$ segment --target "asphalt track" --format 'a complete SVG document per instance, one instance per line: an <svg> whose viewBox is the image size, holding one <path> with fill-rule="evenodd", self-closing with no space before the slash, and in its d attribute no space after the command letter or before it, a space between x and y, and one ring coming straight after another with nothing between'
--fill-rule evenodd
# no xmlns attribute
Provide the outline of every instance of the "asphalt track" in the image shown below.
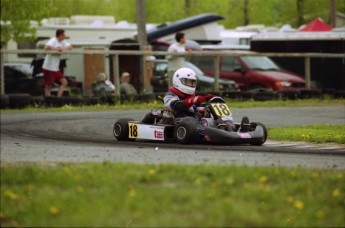
<svg viewBox="0 0 345 228"><path fill-rule="evenodd" d="M1 162L100 162L107 161L114 162L199 164L204 163L225 164L263 165L277 166L345 169L345 146L330 144L322 144L279 142L269 140L262 146L238 145L181 145L174 143L163 143L139 141L135 142L119 142L112 136L112 128L115 121L120 118L128 117L137 120L141 120L148 110L119 111L115 109L110 112L76 112L42 113L1 113ZM248 116L251 121L262 122L269 126L317 125L322 124L345 125L345 107L310 107L308 108L266 108L232 109L235 121L240 121L242 116Z"/></svg>

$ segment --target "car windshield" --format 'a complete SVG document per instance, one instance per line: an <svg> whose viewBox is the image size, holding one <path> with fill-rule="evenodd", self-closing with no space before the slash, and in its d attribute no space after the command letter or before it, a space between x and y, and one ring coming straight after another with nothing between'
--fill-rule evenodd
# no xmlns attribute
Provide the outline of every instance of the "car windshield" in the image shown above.
<svg viewBox="0 0 345 228"><path fill-rule="evenodd" d="M242 60L247 64L250 69L255 70L279 70L279 68L272 60L267 57L263 56L241 56Z"/></svg>

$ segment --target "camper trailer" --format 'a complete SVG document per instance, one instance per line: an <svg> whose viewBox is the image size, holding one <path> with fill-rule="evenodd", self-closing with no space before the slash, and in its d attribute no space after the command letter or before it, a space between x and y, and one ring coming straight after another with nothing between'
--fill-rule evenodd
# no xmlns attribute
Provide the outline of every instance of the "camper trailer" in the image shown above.
<svg viewBox="0 0 345 228"><path fill-rule="evenodd" d="M103 43L107 40L117 40L127 38L132 38L137 31L137 27L136 24L131 24L125 21L116 22L114 16L82 16L79 15L68 18L63 17L43 19L40 26L37 21L31 21L30 26L36 29L36 39L32 41L18 43L11 39L7 44L5 48L9 50L36 49L37 43L48 39L54 36L57 29L63 29L66 31L67 39L79 40L84 39L86 43L92 40L96 43ZM7 61L11 62L26 63L30 63L35 54L9 54L7 57ZM148 24L146 29L150 29L154 25Z"/></svg>

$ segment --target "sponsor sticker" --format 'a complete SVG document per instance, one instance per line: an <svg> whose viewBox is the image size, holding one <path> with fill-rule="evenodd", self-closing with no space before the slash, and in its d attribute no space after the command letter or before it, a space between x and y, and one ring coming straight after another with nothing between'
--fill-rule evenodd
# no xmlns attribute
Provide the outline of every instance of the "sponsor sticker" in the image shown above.
<svg viewBox="0 0 345 228"><path fill-rule="evenodd" d="M129 123L128 125L129 129L127 130L129 130L128 135L129 133L129 138L142 139L157 140L164 141L164 127L160 126L149 125L137 123Z"/></svg>
<svg viewBox="0 0 345 228"><path fill-rule="evenodd" d="M154 131L154 137L158 139L163 139L164 135L163 137L163 132L155 130Z"/></svg>
<svg viewBox="0 0 345 228"><path fill-rule="evenodd" d="M251 138L251 135L248 133L238 133L240 132L236 133L242 138Z"/></svg>

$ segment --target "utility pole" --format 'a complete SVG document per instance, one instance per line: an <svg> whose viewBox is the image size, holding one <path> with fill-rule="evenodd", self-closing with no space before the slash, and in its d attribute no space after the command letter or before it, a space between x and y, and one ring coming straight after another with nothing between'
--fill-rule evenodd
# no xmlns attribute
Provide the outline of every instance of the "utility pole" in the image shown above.
<svg viewBox="0 0 345 228"><path fill-rule="evenodd" d="M136 0L136 9L137 23L138 37L138 41L140 45L141 51L146 44L147 46L147 42L146 25L146 13L145 4L145 0Z"/></svg>
<svg viewBox="0 0 345 228"><path fill-rule="evenodd" d="M138 41L140 46L140 50L150 50L150 48L147 44L146 22L145 0L136 0L136 7L137 25ZM152 92L151 82L151 79L148 68L148 64L146 60L146 56L139 56L140 58L141 80L143 84L143 93L147 93Z"/></svg>
<svg viewBox="0 0 345 228"><path fill-rule="evenodd" d="M330 10L329 23L331 27L335 28L336 26L336 0L330 0Z"/></svg>

